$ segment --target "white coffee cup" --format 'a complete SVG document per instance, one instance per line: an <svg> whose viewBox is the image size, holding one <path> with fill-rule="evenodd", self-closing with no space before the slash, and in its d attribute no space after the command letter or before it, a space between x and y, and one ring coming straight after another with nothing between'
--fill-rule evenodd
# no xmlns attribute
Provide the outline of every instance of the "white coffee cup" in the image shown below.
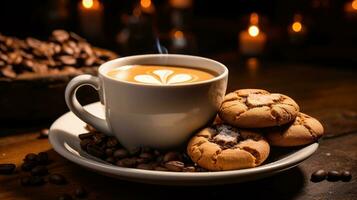
<svg viewBox="0 0 357 200"><path fill-rule="evenodd" d="M66 89L65 96L66 102L71 111L75 114L82 120L105 134L115 136L123 146L131 150L140 147L149 147L162 149L175 147L185 142L193 133L207 124L215 117L226 91L228 76L228 69L222 64L213 60L201 57L185 55L164 54L150 54L146 55L131 56L119 58L102 64L99 68L99 76L85 75L80 75L71 80ZM204 69L212 71L218 74L214 78L204 81L184 84L180 85L151 85L122 81L111 77L107 75L108 71L121 66L138 64L166 65L175 66L192 67L198 69ZM105 119L101 119L86 111L76 99L76 90L83 85L89 85L93 87L98 91L105 108Z"/></svg>

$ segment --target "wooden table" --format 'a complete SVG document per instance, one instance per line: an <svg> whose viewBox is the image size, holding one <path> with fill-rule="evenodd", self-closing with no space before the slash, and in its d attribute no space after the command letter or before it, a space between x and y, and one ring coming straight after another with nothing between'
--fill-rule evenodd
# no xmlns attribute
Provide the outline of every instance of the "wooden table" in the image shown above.
<svg viewBox="0 0 357 200"><path fill-rule="evenodd" d="M260 63L255 60L250 60L246 63L239 61L234 53L228 53L213 57L229 66L230 71L228 91L240 88L262 88L276 92L284 93L294 98L301 105L301 110L321 120L326 130L326 135L320 142L320 146L317 152L310 158L297 167L270 178L246 183L220 186L198 187L180 187L147 185L122 181L100 175L86 170L68 161L53 151L47 139L38 139L38 129L17 128L13 129L0 129L0 163L15 163L19 166L27 153L44 151L48 152L53 163L48 166L51 173L57 172L66 176L69 182L67 185L62 186L47 184L37 187L21 187L19 177L24 174L19 170L13 175L0 176L0 200L21 199L56 199L61 193L72 193L79 184L91 191L87 199L158 199L211 198L222 199L226 198L273 199L317 199L350 200L357 199L357 68L323 66L302 64ZM349 182L339 182L333 183L325 181L318 183L309 182L310 174L314 171L321 168L328 170L350 170L354 178ZM11 135L10 132L18 132Z"/></svg>

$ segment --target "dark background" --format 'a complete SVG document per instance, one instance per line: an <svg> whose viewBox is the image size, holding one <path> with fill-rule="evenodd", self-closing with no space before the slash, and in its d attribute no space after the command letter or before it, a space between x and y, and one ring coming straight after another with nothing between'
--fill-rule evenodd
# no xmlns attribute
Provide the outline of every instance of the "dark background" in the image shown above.
<svg viewBox="0 0 357 200"><path fill-rule="evenodd" d="M291 1L281 0L260 1L256 0L220 1L194 0L192 8L182 11L185 20L181 28L188 32L191 39L186 50L177 52L182 53L196 54L208 56L214 54L230 51L238 51L238 33L247 27L248 17L251 12L257 12L260 17L260 28L266 33L268 38L265 50L261 57L266 60L318 63L338 65L343 63L345 67L354 66L357 62L357 17L345 17L344 4L348 1L320 0L295 0ZM139 25L145 42L137 41L129 48L116 40L117 34L124 29L130 27L126 20L132 13L133 8L140 2L124 0L119 1L104 0L100 1L104 6L104 19L102 37L90 38L83 33L80 27L78 17L78 1L63 0L43 1L38 0L26 1L11 0L13 1L3 1L0 7L0 33L23 38L30 36L42 39L46 39L53 29L61 28L76 32L87 38L90 42L102 47L116 51L121 55L129 55L143 53L153 53L158 52L153 41L158 37L162 44L169 48L169 53L177 53L170 45L169 36L170 30L176 26L171 20L174 9L170 7L168 1L160 0L153 0L156 10L155 15L147 17L150 21L148 26ZM307 26L308 32L303 42L296 44L291 43L287 34L287 28L291 23L295 13L300 13L303 17L303 24ZM66 16L60 16L59 11L60 7L64 8Z"/></svg>

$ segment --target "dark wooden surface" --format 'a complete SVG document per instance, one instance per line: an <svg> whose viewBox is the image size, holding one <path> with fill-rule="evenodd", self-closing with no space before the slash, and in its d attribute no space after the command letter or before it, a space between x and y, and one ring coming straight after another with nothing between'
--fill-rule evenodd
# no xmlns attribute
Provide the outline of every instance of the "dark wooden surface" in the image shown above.
<svg viewBox="0 0 357 200"><path fill-rule="evenodd" d="M0 128L0 163L12 162L20 165L24 156L29 152L48 151L53 162L49 166L50 172L56 172L64 174L70 183L63 186L48 184L38 187L20 187L19 177L24 174L18 170L14 175L0 176L0 200L21 199L56 199L61 193L73 193L74 189L79 185L86 187L90 192L87 199L182 199L190 198L211 199L229 199L233 198L258 199L310 199L353 200L357 198L357 68L341 66L324 66L303 64L281 63L256 63L255 60L250 60L248 65L237 58L233 52L216 56L214 58L226 64L230 68L229 85L228 91L241 88L263 88L275 92L279 92L289 95L299 103L301 110L321 120L326 130L326 134L320 142L320 146L317 152L309 159L303 162L299 166L272 177L252 182L220 186L190 187L183 187L161 186L140 184L122 181L100 175L82 168L68 161L53 151L47 139L37 139L38 133L36 129L16 128L8 129ZM309 182L310 174L314 171L321 168L328 170L350 170L353 175L352 181L331 183L326 181L315 183Z"/></svg>

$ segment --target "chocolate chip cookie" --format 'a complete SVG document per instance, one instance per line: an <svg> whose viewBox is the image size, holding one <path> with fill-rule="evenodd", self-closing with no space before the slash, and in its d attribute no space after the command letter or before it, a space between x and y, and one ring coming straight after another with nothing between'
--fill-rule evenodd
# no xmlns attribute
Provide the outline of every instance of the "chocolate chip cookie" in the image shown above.
<svg viewBox="0 0 357 200"><path fill-rule="evenodd" d="M296 118L294 122L286 125L282 127L271 128L266 130L266 136L270 144L276 146L280 146L284 147L304 145L312 143L318 140L323 134L324 130L322 124L316 119L303 113L299 113Z"/></svg>
<svg viewBox="0 0 357 200"><path fill-rule="evenodd" d="M238 129L229 125L221 124L217 124L204 129L195 135L189 142L187 148L187 152L191 159L201 167L214 171L230 170L255 167L261 164L268 156L270 151L270 147L268 143L261 134L248 130Z"/></svg>
<svg viewBox="0 0 357 200"><path fill-rule="evenodd" d="M237 127L248 128L261 128L266 127L279 126L290 122L294 120L299 111L299 107L295 101L289 97L285 95L276 93L270 93L267 91L259 89L241 89L226 95L222 104L219 111L219 115L221 119L227 123Z"/></svg>

